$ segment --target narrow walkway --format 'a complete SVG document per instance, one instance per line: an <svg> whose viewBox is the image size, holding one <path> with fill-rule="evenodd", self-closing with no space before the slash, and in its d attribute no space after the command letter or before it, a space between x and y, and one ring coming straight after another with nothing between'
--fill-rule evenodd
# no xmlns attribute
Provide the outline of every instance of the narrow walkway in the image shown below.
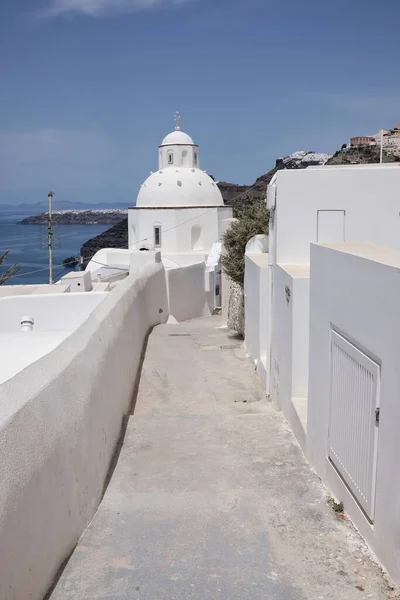
<svg viewBox="0 0 400 600"><path fill-rule="evenodd" d="M251 361L246 358L240 343L219 327L218 317L183 324L158 327L150 337L134 415L130 419L120 457L104 499L92 523L83 536L51 596L51 600L304 600L350 600L395 598L378 568L371 561L364 545L349 523L339 521L328 506L324 489L306 462L281 415L265 400Z"/></svg>

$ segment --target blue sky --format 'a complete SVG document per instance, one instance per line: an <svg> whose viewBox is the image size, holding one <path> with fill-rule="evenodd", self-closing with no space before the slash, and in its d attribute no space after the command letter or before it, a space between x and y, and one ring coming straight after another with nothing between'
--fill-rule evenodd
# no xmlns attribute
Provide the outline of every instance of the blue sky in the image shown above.
<svg viewBox="0 0 400 600"><path fill-rule="evenodd" d="M129 201L136 197L138 186L157 164L157 147L163 136L173 129L173 113L180 110L183 128L200 144L202 166L220 180L249 184L273 166L277 156L299 150L334 151L352 135L368 134L400 122L399 36L400 4L397 0L276 1L260 0L0 0L0 203L43 200L51 187L60 199L95 201Z"/></svg>

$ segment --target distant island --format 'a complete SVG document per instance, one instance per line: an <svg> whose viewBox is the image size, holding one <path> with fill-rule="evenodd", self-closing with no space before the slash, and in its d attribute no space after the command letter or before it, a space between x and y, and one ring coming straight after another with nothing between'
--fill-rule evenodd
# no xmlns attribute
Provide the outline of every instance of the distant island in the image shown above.
<svg viewBox="0 0 400 600"><path fill-rule="evenodd" d="M132 205L132 200L123 202L119 201L99 202L95 203L63 200L58 200L57 198L53 200L53 206L55 210L94 210L127 208ZM13 212L26 212L28 211L34 214L48 210L48 200L47 199L33 203L26 202L18 204L8 204L0 203L0 211Z"/></svg>
<svg viewBox="0 0 400 600"><path fill-rule="evenodd" d="M98 210L57 210L52 212L52 219L55 224L89 225L90 224L116 224L127 215L127 209L102 209ZM24 225L35 224L47 224L48 220L48 212L42 212L42 213L22 219L19 223Z"/></svg>

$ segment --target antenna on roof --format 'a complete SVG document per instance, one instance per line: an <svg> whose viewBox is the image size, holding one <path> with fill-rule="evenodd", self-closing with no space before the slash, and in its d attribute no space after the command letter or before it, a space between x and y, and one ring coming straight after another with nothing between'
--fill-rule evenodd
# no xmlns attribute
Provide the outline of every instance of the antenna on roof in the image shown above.
<svg viewBox="0 0 400 600"><path fill-rule="evenodd" d="M180 131L181 130L180 123L180 114L179 112L175 112L174 118L175 120L175 129L176 131Z"/></svg>

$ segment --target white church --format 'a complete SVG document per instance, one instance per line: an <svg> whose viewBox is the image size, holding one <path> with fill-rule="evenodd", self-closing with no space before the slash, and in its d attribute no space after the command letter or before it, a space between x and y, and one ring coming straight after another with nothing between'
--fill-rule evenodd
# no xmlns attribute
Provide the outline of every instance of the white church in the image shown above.
<svg viewBox="0 0 400 600"><path fill-rule="evenodd" d="M181 131L179 114L174 115L176 123L175 130L164 138L159 147L158 156L158 170L151 173L141 187L137 197L136 205L128 210L129 250L161 250L162 259L165 266L187 265L206 261L214 246L213 254L218 251L214 245L219 243L221 236L221 221L232 216L232 209L224 205L223 199L217 184L205 171L200 169L199 147L188 134Z"/></svg>

